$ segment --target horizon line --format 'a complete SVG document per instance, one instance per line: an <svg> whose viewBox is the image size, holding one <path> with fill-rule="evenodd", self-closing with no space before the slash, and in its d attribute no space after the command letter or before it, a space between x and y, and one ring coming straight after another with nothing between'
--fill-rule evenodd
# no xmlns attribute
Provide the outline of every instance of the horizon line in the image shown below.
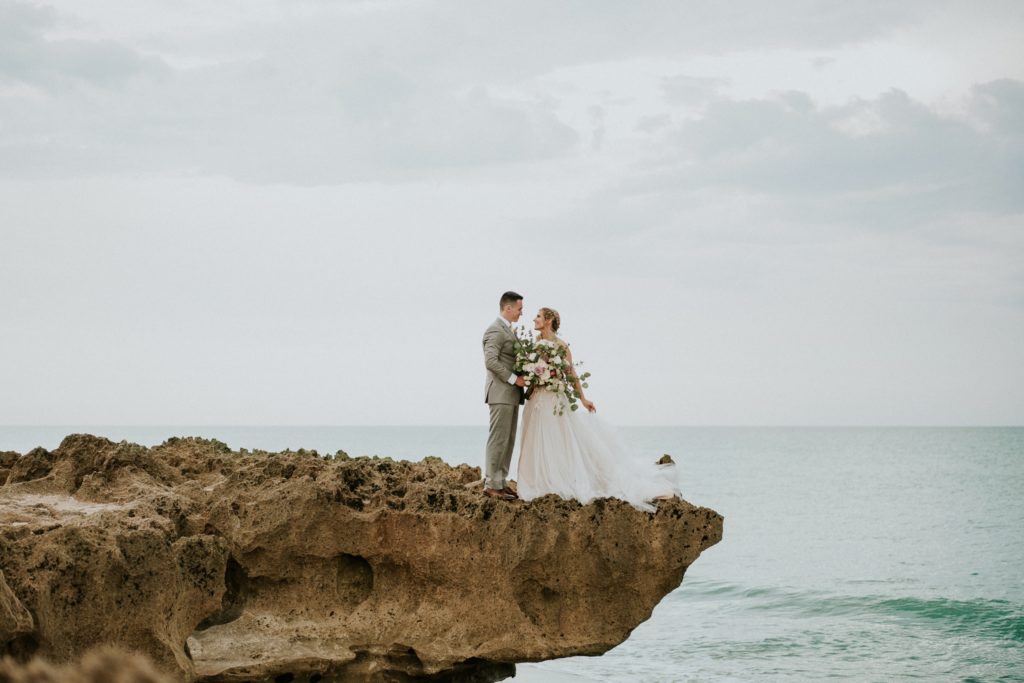
<svg viewBox="0 0 1024 683"><path fill-rule="evenodd" d="M102 428L370 428L486 428L485 424L474 423L470 424L450 423L446 424L388 423L338 424L316 423L290 424L285 423L271 424L191 423L105 423L69 422L65 423L33 424L29 423L17 424L0 424L0 429L9 428L72 428L77 427ZM965 423L953 424L906 423L902 424L855 423L843 424L812 424L790 423L740 424L717 423L711 424L684 423L682 424L617 424L616 428L729 428L733 429L794 428L819 429L824 428L1022 428L1024 424Z"/></svg>

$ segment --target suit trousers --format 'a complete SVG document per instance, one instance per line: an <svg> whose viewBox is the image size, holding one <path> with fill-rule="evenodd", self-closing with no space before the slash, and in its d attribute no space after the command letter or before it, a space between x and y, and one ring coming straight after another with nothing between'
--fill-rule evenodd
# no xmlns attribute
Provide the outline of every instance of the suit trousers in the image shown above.
<svg viewBox="0 0 1024 683"><path fill-rule="evenodd" d="M500 489L507 487L507 478L516 436L519 406L517 402L516 404L490 404L490 413L489 434L486 449L485 476L485 486L489 488Z"/></svg>

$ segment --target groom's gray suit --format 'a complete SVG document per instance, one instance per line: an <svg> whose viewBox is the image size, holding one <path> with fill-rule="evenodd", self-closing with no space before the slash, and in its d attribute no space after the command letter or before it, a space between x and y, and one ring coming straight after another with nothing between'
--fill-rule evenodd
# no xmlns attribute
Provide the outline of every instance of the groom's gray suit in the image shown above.
<svg viewBox="0 0 1024 683"><path fill-rule="evenodd" d="M515 385L515 336L510 325L502 318L497 318L486 330L483 337L483 350L486 369L485 400L490 409L490 425L486 451L485 474L485 487L501 490L507 486L506 478L509 470L516 434L519 407L524 401L523 389Z"/></svg>

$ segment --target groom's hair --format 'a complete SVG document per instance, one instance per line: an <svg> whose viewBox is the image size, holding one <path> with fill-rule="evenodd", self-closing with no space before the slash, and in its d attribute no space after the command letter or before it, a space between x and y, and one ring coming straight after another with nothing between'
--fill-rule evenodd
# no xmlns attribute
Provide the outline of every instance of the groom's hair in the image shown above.
<svg viewBox="0 0 1024 683"><path fill-rule="evenodd" d="M516 302L523 299L523 296L513 291L505 291L502 295L499 302L499 311L503 311L506 306L512 305Z"/></svg>

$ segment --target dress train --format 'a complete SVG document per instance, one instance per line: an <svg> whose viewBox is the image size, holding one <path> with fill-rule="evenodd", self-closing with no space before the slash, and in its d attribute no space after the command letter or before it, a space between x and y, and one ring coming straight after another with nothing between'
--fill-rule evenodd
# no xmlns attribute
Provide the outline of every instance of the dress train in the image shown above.
<svg viewBox="0 0 1024 683"><path fill-rule="evenodd" d="M566 396L539 388L526 403L523 414L517 484L519 496L526 501L551 493L585 503L600 497L619 498L642 510L652 511L656 508L648 502L658 497L679 495L675 464L662 465L639 460L628 451L612 427L600 417L585 410L570 411ZM553 414L559 402L564 410L562 415Z"/></svg>

